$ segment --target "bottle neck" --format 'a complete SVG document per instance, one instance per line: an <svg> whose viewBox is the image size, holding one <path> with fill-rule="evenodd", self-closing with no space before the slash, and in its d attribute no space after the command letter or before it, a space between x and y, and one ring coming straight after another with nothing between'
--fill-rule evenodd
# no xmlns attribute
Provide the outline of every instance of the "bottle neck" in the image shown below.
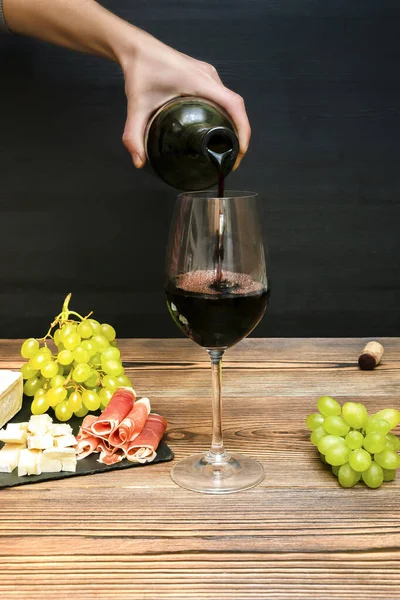
<svg viewBox="0 0 400 600"><path fill-rule="evenodd" d="M222 126L214 127L208 127L203 124L194 124L188 129L187 142L187 148L189 152L202 155L213 162L218 167L222 168L225 163L233 164L237 157L239 146L237 136L231 129Z"/></svg>

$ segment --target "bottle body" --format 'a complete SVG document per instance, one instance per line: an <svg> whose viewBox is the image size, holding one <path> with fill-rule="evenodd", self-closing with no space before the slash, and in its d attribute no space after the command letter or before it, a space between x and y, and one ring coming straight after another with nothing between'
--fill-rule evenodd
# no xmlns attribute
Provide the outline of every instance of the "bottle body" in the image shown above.
<svg viewBox="0 0 400 600"><path fill-rule="evenodd" d="M193 97L179 97L167 103L156 112L148 124L145 136L145 144L148 160L158 176L170 185L178 189L195 191L209 188L218 182L218 169L225 178L234 166L238 153L239 146L234 124L222 108L207 100Z"/></svg>

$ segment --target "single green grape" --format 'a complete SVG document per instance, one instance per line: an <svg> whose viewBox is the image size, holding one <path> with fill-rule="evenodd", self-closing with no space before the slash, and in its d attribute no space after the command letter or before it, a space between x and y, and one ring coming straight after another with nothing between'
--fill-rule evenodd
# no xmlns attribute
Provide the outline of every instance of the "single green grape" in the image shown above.
<svg viewBox="0 0 400 600"><path fill-rule="evenodd" d="M359 481L361 477L361 473L355 471L348 463L344 463L346 464L341 465L338 472L338 479L341 486L347 488L351 488Z"/></svg>
<svg viewBox="0 0 400 600"><path fill-rule="evenodd" d="M53 337L54 342L57 347L59 347L59 344L61 344L61 338L60 340L61 330L59 329L57 329L54 334Z"/></svg>
<svg viewBox="0 0 400 600"><path fill-rule="evenodd" d="M340 405L336 400L331 397L327 396L323 396L318 399L317 404L318 409L321 414L325 416L337 416L341 414L341 409Z"/></svg>
<svg viewBox="0 0 400 600"><path fill-rule="evenodd" d="M400 460L399 456L396 451L390 448L386 448L378 453L374 453L374 458L377 464L379 464L382 468L389 469L397 469L400 465Z"/></svg>
<svg viewBox="0 0 400 600"><path fill-rule="evenodd" d="M51 361L44 364L44 365L41 369L41 373L44 378L50 379L54 377L54 376L58 374L58 366L57 362L53 361Z"/></svg>
<svg viewBox="0 0 400 600"><path fill-rule="evenodd" d="M37 398L35 397L31 404L31 413L34 415L38 415L43 414L47 412L49 408L49 405L46 396L41 396Z"/></svg>
<svg viewBox="0 0 400 600"><path fill-rule="evenodd" d="M79 344L73 351L73 356L74 360L78 363L88 363L88 362L90 358L90 354L83 348Z"/></svg>
<svg viewBox="0 0 400 600"><path fill-rule="evenodd" d="M369 453L373 454L381 452L385 448L386 444L386 436L381 433L373 431L373 432L367 434L364 440L363 446Z"/></svg>
<svg viewBox="0 0 400 600"><path fill-rule="evenodd" d="M400 411L396 409L392 408L388 408L377 412L373 416L373 418L383 419L389 423L390 429L394 429L400 422Z"/></svg>
<svg viewBox="0 0 400 600"><path fill-rule="evenodd" d="M332 447L326 452L325 456L327 463L333 466L337 466L342 465L348 462L351 451L347 447L345 444L339 444Z"/></svg>
<svg viewBox="0 0 400 600"><path fill-rule="evenodd" d="M76 333L77 329L77 327L76 323L67 323L61 327L59 337L59 341L64 344L64 340L67 336L71 334Z"/></svg>
<svg viewBox="0 0 400 600"><path fill-rule="evenodd" d="M397 470L395 469L388 469L382 468L383 476L383 481L388 482L392 481L395 479Z"/></svg>
<svg viewBox="0 0 400 600"><path fill-rule="evenodd" d="M101 355L100 353L96 351L96 352L91 358L89 362L90 365L96 367L101 366Z"/></svg>
<svg viewBox="0 0 400 600"><path fill-rule="evenodd" d="M33 397L36 391L43 387L43 380L39 377L35 376L25 381L23 388L23 392L26 396L31 397Z"/></svg>
<svg viewBox="0 0 400 600"><path fill-rule="evenodd" d="M81 408L78 411L74 411L74 414L78 417L85 417L88 413L89 412L87 408L82 404Z"/></svg>
<svg viewBox="0 0 400 600"><path fill-rule="evenodd" d="M97 346L93 343L91 339L85 339L81 342L80 347L84 348L88 353L90 357L92 357L96 354L97 350Z"/></svg>
<svg viewBox="0 0 400 600"><path fill-rule="evenodd" d="M106 337L100 334L96 334L91 338L93 343L96 345L97 351L101 353L105 351L109 346L109 342Z"/></svg>
<svg viewBox="0 0 400 600"><path fill-rule="evenodd" d="M306 417L306 425L308 429L312 431L317 427L323 424L324 420L324 416L321 413L317 412L316 413L312 413Z"/></svg>
<svg viewBox="0 0 400 600"><path fill-rule="evenodd" d="M371 456L366 450L360 448L354 450L350 453L349 462L350 465L355 471L360 472L366 471L370 466L372 461Z"/></svg>
<svg viewBox="0 0 400 600"><path fill-rule="evenodd" d="M386 445L393 448L393 449L397 451L400 450L400 439L395 435L390 433L385 436L386 438Z"/></svg>
<svg viewBox="0 0 400 600"><path fill-rule="evenodd" d="M46 346L42 346L37 353L48 357L49 361L51 359L52 355L52 353L50 349L45 345Z"/></svg>
<svg viewBox="0 0 400 600"><path fill-rule="evenodd" d="M35 369L40 370L50 359L47 353L38 353L30 359L28 363L29 366L33 369Z"/></svg>
<svg viewBox="0 0 400 600"><path fill-rule="evenodd" d="M37 353L39 349L39 341L33 338L28 338L28 339L24 341L21 347L21 353L22 357L28 359L34 357Z"/></svg>
<svg viewBox="0 0 400 600"><path fill-rule="evenodd" d="M359 403L351 402L346 402L342 408L342 415L347 424L355 429L360 429L364 426L367 421L368 417L368 413L366 408L363 404Z"/></svg>
<svg viewBox="0 0 400 600"><path fill-rule="evenodd" d="M91 324L88 319L83 319L77 328L77 332L81 337L82 339L86 339L91 338L94 332Z"/></svg>
<svg viewBox="0 0 400 600"><path fill-rule="evenodd" d="M63 386L65 382L65 377L61 375L55 375L50 381L50 386L53 388Z"/></svg>
<svg viewBox="0 0 400 600"><path fill-rule="evenodd" d="M84 385L89 388L93 388L96 387L99 382L100 377L98 372L96 370L92 369L91 368L90 376L84 381Z"/></svg>
<svg viewBox="0 0 400 600"><path fill-rule="evenodd" d="M34 369L27 363L25 363L21 368L21 372L24 380L29 379L33 377L38 373L38 369Z"/></svg>
<svg viewBox="0 0 400 600"><path fill-rule="evenodd" d="M75 382L80 383L82 383L90 377L91 373L91 367L87 364L78 364L74 369L72 374L72 378Z"/></svg>
<svg viewBox="0 0 400 600"><path fill-rule="evenodd" d="M119 386L128 387L132 387L132 383L130 379L125 375L118 375L120 376L116 377Z"/></svg>
<svg viewBox="0 0 400 600"><path fill-rule="evenodd" d="M91 411L95 411L99 409L100 405L100 399L99 395L91 390L85 390L82 394L82 401L84 405L87 409Z"/></svg>
<svg viewBox="0 0 400 600"><path fill-rule="evenodd" d="M123 369L122 363L118 360L113 359L109 359L109 360L102 361L102 368L104 372L108 375L110 375L116 377L118 376L122 373Z"/></svg>
<svg viewBox="0 0 400 600"><path fill-rule="evenodd" d="M343 438L339 436L330 435L326 435L318 442L318 449L321 454L325 455L330 449L339 445L344 446L345 442Z"/></svg>
<svg viewBox="0 0 400 600"><path fill-rule="evenodd" d="M65 400L58 403L55 408L55 415L58 420L63 422L67 421L71 418L73 413L70 409L66 400Z"/></svg>
<svg viewBox="0 0 400 600"><path fill-rule="evenodd" d="M53 407L55 406L60 402L64 400L67 396L67 391L64 387L60 386L56 387L53 387L49 389L46 396L49 406Z"/></svg>
<svg viewBox="0 0 400 600"><path fill-rule="evenodd" d="M104 388L102 388L99 393L101 407L104 408L108 405L113 395L113 392L108 389Z"/></svg>
<svg viewBox="0 0 400 600"><path fill-rule="evenodd" d="M336 465L332 466L332 472L337 478L338 476L338 475L341 465L337 465L335 466Z"/></svg>
<svg viewBox="0 0 400 600"><path fill-rule="evenodd" d="M75 413L81 409L82 405L82 399L81 394L77 391L75 391L69 396L68 401L68 407L70 411Z"/></svg>
<svg viewBox="0 0 400 600"><path fill-rule="evenodd" d="M353 450L357 449L362 447L364 441L364 437L361 432L354 430L352 430L347 434L345 439L348 447Z"/></svg>
<svg viewBox="0 0 400 600"><path fill-rule="evenodd" d="M103 387L107 388L113 392L120 387L119 383L116 377L109 375L107 375L103 377L102 382ZM324 436L326 434L324 430L323 431Z"/></svg>
<svg viewBox="0 0 400 600"><path fill-rule="evenodd" d="M119 360L120 358L120 350L116 347L109 346L108 348L101 353L101 359L103 360L107 360L112 359Z"/></svg>
<svg viewBox="0 0 400 600"><path fill-rule="evenodd" d="M373 417L368 419L368 420L365 426L365 431L367 434L373 432L377 432L382 433L386 435L390 430L390 424L386 420Z"/></svg>
<svg viewBox="0 0 400 600"><path fill-rule="evenodd" d="M104 323L102 324L101 325L101 334L110 342L114 341L116 337L116 333L115 329L111 325Z"/></svg>
<svg viewBox="0 0 400 600"><path fill-rule="evenodd" d="M92 327L93 333L93 335L96 335L101 334L101 326L99 322L97 320L93 319L88 319L88 321Z"/></svg>
<svg viewBox="0 0 400 600"><path fill-rule="evenodd" d="M59 352L57 360L62 365L68 365L72 363L74 359L73 353L69 350L65 349L60 352Z"/></svg>
<svg viewBox="0 0 400 600"><path fill-rule="evenodd" d="M348 424L344 420L341 416L327 416L324 420L323 427L326 432L333 435L344 436L348 433L350 428Z"/></svg>
<svg viewBox="0 0 400 600"><path fill-rule="evenodd" d="M35 392L34 397L35 400L41 398L41 397L45 397L47 393L47 390L43 388L40 388Z"/></svg>
<svg viewBox="0 0 400 600"><path fill-rule="evenodd" d="M369 468L362 472L362 478L364 482L368 487L373 488L377 488L381 486L383 482L383 472L381 466L375 462L372 462Z"/></svg>
<svg viewBox="0 0 400 600"><path fill-rule="evenodd" d="M81 336L77 333L72 333L68 335L63 339L63 341L64 347L69 350L72 351L79 345L81 341Z"/></svg>

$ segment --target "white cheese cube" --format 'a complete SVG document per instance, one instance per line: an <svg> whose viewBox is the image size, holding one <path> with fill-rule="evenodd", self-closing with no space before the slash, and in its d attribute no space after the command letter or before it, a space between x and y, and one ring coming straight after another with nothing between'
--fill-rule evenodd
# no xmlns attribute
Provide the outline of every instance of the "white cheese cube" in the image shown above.
<svg viewBox="0 0 400 600"><path fill-rule="evenodd" d="M40 461L41 463L41 454L40 450L22 449L20 453L18 465L18 476L33 475L41 475Z"/></svg>
<svg viewBox="0 0 400 600"><path fill-rule="evenodd" d="M61 460L62 467L62 471L76 472L77 459L75 458L65 458Z"/></svg>
<svg viewBox="0 0 400 600"><path fill-rule="evenodd" d="M68 435L64 435L57 437L54 438L54 446L58 448L63 448L73 446L77 444L77 441L74 435L70 434L66 434Z"/></svg>
<svg viewBox="0 0 400 600"><path fill-rule="evenodd" d="M43 454L51 458L63 460L64 459L72 458L76 456L75 450L76 449L67 447L68 448L51 448L43 450Z"/></svg>
<svg viewBox="0 0 400 600"><path fill-rule="evenodd" d="M10 473L17 467L19 462L20 452L24 449L24 445L5 444L0 451L0 473Z"/></svg>
<svg viewBox="0 0 400 600"><path fill-rule="evenodd" d="M61 471L62 467L61 461L59 459L55 459L48 456L43 453L41 453L41 469L42 473L46 473L59 472Z"/></svg>
<svg viewBox="0 0 400 600"><path fill-rule="evenodd" d="M54 447L52 434L48 433L43 435L31 435L27 436L27 445L28 449L37 449L41 450Z"/></svg>
<svg viewBox="0 0 400 600"><path fill-rule="evenodd" d="M27 439L27 432L17 427L11 427L11 424L8 424L7 429L0 429L0 441L7 443L16 444L25 444Z"/></svg>
<svg viewBox="0 0 400 600"><path fill-rule="evenodd" d="M42 435L47 433L51 431L52 423L52 418L47 414L42 414L40 415L32 415L29 421L28 425L28 429L30 433L38 435Z"/></svg>
<svg viewBox="0 0 400 600"><path fill-rule="evenodd" d="M52 425L50 433L55 437L62 436L70 434L72 434L72 428L68 423L58 424L57 423Z"/></svg>
<svg viewBox="0 0 400 600"><path fill-rule="evenodd" d="M0 372L0 428L12 418L22 407L23 382L22 373L9 370L1 369Z"/></svg>

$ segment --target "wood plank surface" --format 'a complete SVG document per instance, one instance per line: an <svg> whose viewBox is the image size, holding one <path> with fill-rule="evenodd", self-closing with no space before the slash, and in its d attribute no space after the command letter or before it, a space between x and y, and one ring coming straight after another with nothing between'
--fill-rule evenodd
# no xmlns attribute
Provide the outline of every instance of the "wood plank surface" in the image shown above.
<svg viewBox="0 0 400 600"><path fill-rule="evenodd" d="M363 401L370 410L399 405L400 373L400 339L384 338L385 353L382 363L372 373L358 370L357 359L366 339L248 339L226 354L224 376L224 430L226 447L257 457L264 465L266 478L258 488L217 498L181 490L170 480L171 463L2 490L0 496L0 593L3 598L65 598L75 595L86 598L234 600L327 598L400 599L400 483L396 481L374 491L361 486L345 491L317 457L304 425L305 416L314 410L317 397L326 392L341 401L352 399ZM209 364L206 352L187 340L120 340L122 357L139 395L149 395L154 410L166 416L169 422L166 440L178 458L209 447L211 421ZM18 368L22 363L17 339L0 341L0 368Z"/></svg>

